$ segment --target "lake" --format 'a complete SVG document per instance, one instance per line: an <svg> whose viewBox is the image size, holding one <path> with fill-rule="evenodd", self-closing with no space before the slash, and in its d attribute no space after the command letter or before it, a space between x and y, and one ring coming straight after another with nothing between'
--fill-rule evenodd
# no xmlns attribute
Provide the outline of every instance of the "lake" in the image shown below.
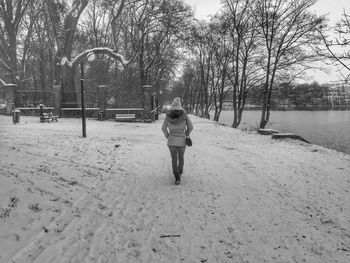
<svg viewBox="0 0 350 263"><path fill-rule="evenodd" d="M345 111L271 111L270 120L266 127L269 128L275 129L281 132L296 133L312 143L350 154L350 110ZM258 128L260 123L261 111L255 110L248 110L243 112L242 124L237 128L250 130ZM219 122L226 125L231 126L233 118L233 111L222 111Z"/></svg>

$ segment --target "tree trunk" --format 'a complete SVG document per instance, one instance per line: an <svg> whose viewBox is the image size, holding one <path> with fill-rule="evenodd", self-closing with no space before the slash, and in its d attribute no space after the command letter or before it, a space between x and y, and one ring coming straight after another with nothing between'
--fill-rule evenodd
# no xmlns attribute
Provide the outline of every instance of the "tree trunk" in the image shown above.
<svg viewBox="0 0 350 263"><path fill-rule="evenodd" d="M237 118L237 96L239 81L239 52L240 42L238 38L237 42L238 41L236 50L234 66L235 68L234 80L233 89L233 107L234 117L232 125L233 128L237 128L239 124Z"/></svg>
<svg viewBox="0 0 350 263"><path fill-rule="evenodd" d="M214 101L214 113L213 120L217 122L218 122L218 118L219 118L218 114L219 108L216 95L215 94L213 99Z"/></svg>
<svg viewBox="0 0 350 263"><path fill-rule="evenodd" d="M263 98L263 104L261 117L259 129L264 129L269 120L269 94L268 94L270 89L269 84L270 86L270 78L271 58L271 50L268 50L268 57L266 74L264 87Z"/></svg>
<svg viewBox="0 0 350 263"><path fill-rule="evenodd" d="M262 110L260 124L259 128L262 129L264 129L268 121L268 117L267 112L268 104L267 97L268 87L265 87L264 89ZM265 85L266 86L267 86L266 82Z"/></svg>
<svg viewBox="0 0 350 263"><path fill-rule="evenodd" d="M74 1L71 7L63 18L60 14L58 4L55 0L48 0L46 2L50 19L52 23L54 35L58 50L56 57L57 57L55 67L55 79L53 84L55 87L55 112L61 116L62 99L66 99L67 94L71 94L75 91L74 76L74 70L72 71L61 68L60 63L62 58L65 57L70 60L74 41L74 37L77 25L81 14L88 4L88 0ZM76 96L70 99L75 99L77 105Z"/></svg>

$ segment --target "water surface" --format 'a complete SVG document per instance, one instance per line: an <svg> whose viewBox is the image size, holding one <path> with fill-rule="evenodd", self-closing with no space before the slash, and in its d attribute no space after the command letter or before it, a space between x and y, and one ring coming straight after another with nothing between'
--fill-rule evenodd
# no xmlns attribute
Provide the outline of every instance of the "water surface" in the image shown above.
<svg viewBox="0 0 350 263"><path fill-rule="evenodd" d="M303 137L313 143L350 154L350 111L271 111L270 120L266 127L275 129L281 132L289 132L297 134ZM242 124L237 128L250 130L259 127L261 111L255 110L243 111ZM219 122L229 126L232 126L233 115L233 111L222 111Z"/></svg>

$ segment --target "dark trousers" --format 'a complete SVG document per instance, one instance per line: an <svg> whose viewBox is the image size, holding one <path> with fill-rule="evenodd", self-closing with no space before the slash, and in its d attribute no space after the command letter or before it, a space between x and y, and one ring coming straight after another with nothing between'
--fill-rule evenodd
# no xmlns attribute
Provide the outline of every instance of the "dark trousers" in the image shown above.
<svg viewBox="0 0 350 263"><path fill-rule="evenodd" d="M173 173L175 177L176 180L179 180L182 173L183 172L184 160L185 147L172 146L168 146L171 154L172 161L172 165Z"/></svg>

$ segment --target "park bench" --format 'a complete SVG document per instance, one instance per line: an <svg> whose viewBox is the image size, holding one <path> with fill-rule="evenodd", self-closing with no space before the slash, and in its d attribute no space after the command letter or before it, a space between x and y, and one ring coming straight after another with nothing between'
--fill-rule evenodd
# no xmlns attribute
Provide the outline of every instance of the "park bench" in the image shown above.
<svg viewBox="0 0 350 263"><path fill-rule="evenodd" d="M118 113L116 114L115 115L115 119L116 121L121 120L132 120L136 118L136 115L133 113Z"/></svg>
<svg viewBox="0 0 350 263"><path fill-rule="evenodd" d="M115 113L114 117L115 121L135 121L140 118L140 113L142 112L143 108L109 108L105 110L108 111L106 112L111 111Z"/></svg>
<svg viewBox="0 0 350 263"><path fill-rule="evenodd" d="M42 116L40 116L40 122L44 123L45 122L55 121L57 122L58 120L58 116L50 114L45 113L44 112Z"/></svg>
<svg viewBox="0 0 350 263"><path fill-rule="evenodd" d="M56 121L57 123L58 119L58 116L54 115L52 115L51 118L52 121Z"/></svg>

